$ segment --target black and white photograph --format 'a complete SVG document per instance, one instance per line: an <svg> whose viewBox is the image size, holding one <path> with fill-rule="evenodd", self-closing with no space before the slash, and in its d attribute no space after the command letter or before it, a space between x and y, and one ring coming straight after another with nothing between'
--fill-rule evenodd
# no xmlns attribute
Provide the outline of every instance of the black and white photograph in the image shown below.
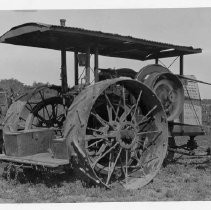
<svg viewBox="0 0 211 210"><path fill-rule="evenodd" d="M70 8L20 8L14 9L0 9L0 204L21 203L92 203L129 202L180 201L211 201L211 7L166 7L152 8L130 7Z"/></svg>

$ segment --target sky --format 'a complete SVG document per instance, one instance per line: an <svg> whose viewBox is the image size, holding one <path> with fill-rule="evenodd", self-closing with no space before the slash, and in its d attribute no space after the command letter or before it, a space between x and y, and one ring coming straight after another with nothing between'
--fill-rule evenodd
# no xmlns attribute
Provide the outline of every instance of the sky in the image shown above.
<svg viewBox="0 0 211 210"><path fill-rule="evenodd" d="M95 10L91 9L79 10L29 10L25 11L21 10L0 10L0 36L13 27L28 22L35 22L59 25L59 19L66 19L66 25L69 26L125 35L156 41L180 45L191 46L195 48L202 48L202 53L193 55L184 56L184 71L186 75L195 75L197 79L211 83L211 8L207 8L151 9L101 9ZM60 84L60 53L59 51L28 47L5 44L0 44L0 79L5 79L14 78L26 84L31 84L34 82L48 82L52 84ZM100 57L99 62L101 68L130 68L138 71L143 67L148 64L154 63L154 60L146 62L126 59L108 58ZM72 86L74 80L73 71L73 53L67 53L68 84ZM211 98L211 86L204 85L200 85L201 98ZM179 59L169 69L174 73L179 73ZM170 65L174 58L161 60L166 66ZM91 62L93 65L93 55Z"/></svg>

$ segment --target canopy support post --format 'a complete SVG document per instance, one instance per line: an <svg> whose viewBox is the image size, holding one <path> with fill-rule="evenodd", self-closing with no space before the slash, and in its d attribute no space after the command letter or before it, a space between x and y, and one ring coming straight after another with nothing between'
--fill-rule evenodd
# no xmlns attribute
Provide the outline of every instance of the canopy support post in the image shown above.
<svg viewBox="0 0 211 210"><path fill-rule="evenodd" d="M182 75L184 75L183 65L184 67L183 55L180 55L180 70L179 74ZM180 115L179 120L181 123L184 123L184 110L183 110Z"/></svg>
<svg viewBox="0 0 211 210"><path fill-rule="evenodd" d="M155 59L155 64L159 65L158 64L158 58Z"/></svg>
<svg viewBox="0 0 211 210"><path fill-rule="evenodd" d="M184 75L183 67L184 65L183 59L183 55L181 55L180 58L180 75Z"/></svg>
<svg viewBox="0 0 211 210"><path fill-rule="evenodd" d="M95 57L94 63L95 67L94 65L94 74L95 82L98 82L99 80L99 76L98 72L99 62L98 49L96 46L95 52L95 56L94 59Z"/></svg>
<svg viewBox="0 0 211 210"><path fill-rule="evenodd" d="M62 93L66 93L68 89L67 78L67 72L66 57L66 52L65 50L61 50L61 77L62 89Z"/></svg>
<svg viewBox="0 0 211 210"><path fill-rule="evenodd" d="M68 89L67 78L67 71L66 56L66 51L64 47L62 50L61 48L61 77L62 93L66 93ZM63 27L65 27L65 21L67 20L63 19L60 19L60 25Z"/></svg>
<svg viewBox="0 0 211 210"><path fill-rule="evenodd" d="M86 71L86 76L84 77L86 77L85 79L86 83L85 81L86 85L89 85L90 83L90 47L88 47L86 53L86 63L85 67Z"/></svg>
<svg viewBox="0 0 211 210"><path fill-rule="evenodd" d="M76 50L74 53L74 63L75 77L75 85L78 85L78 53Z"/></svg>

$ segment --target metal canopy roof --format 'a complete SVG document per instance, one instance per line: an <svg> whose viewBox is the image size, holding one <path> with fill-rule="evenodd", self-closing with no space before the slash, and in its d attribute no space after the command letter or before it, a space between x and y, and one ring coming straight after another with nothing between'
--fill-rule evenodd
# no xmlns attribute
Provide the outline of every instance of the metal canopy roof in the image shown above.
<svg viewBox="0 0 211 210"><path fill-rule="evenodd" d="M163 43L130 37L131 36L122 36L117 34L105 33L98 31L94 31L71 27L58 26L54 25L50 25L35 23L28 23L14 27L10 30L0 37L0 43L8 43L18 45L37 47L58 50L76 51L81 52L86 52L87 47L90 47L90 52L94 53L97 46L98 48L99 55L132 59L141 60L146 60L158 58L171 57L190 54L200 53L203 51L199 48L196 48L184 46L179 46L171 44Z"/></svg>

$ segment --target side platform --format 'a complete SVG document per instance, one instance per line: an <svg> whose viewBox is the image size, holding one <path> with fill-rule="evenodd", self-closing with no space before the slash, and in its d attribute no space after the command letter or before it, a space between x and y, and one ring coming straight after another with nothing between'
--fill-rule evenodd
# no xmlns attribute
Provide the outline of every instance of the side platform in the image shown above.
<svg viewBox="0 0 211 210"><path fill-rule="evenodd" d="M36 154L27 156L19 157L13 156L9 156L4 154L0 154L0 161L7 162L11 162L19 164L23 164L36 165L46 167L55 168L61 166L67 165L69 164L69 160L68 159L64 159L52 158L52 155L49 153L40 153Z"/></svg>

